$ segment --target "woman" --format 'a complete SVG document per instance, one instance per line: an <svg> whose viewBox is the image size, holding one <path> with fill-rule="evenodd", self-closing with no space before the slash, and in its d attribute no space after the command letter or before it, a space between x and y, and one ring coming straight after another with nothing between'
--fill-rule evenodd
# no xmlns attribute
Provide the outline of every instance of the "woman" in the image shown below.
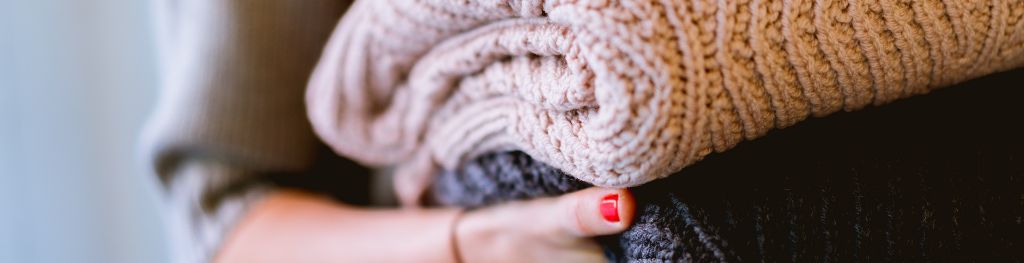
<svg viewBox="0 0 1024 263"><path fill-rule="evenodd" d="M179 261L260 262L458 262L601 261L605 257L590 237L621 232L630 225L633 215L633 200L628 191L592 188L559 197L510 204L464 213L456 209L370 209L342 204L301 189L316 188L315 183L292 187L273 187L275 178L297 178L317 173L318 143L309 126L303 106L304 87L329 34L348 5L347 1L331 0L288 1L168 0L159 2L161 21L161 46L165 77L160 103L146 130L145 147L166 190L174 244ZM330 174L352 182L364 181L365 174ZM349 191L367 191L356 186L350 182Z"/></svg>
<svg viewBox="0 0 1024 263"><path fill-rule="evenodd" d="M301 177L317 178L310 133L299 109L303 102L289 87L301 88L329 27L290 27L282 24L327 25L338 16L329 4L304 9L294 4L181 4L171 8L192 15L170 31L176 52L171 53L167 94L152 130L156 164L183 215L200 215L189 222L209 248L224 243L218 259L230 260L565 261L602 260L601 252L586 237L621 232L635 220L637 224L603 245L612 259L643 261L844 260L1019 258L1021 213L1019 178L1020 130L1007 121L1020 118L1012 89L936 94L875 110L803 123L708 159L675 176L637 188L638 206L625 191L585 189L590 184L633 186L713 152L813 116L876 105L1022 64L1018 27L1022 12L998 12L1001 1L979 3L981 11L951 18L927 14L938 6L885 5L881 15L868 4L825 5L822 10L851 13L857 19L810 24L811 3L787 5L779 1L753 1L738 7L720 1L692 22L702 25L692 27L661 19L663 8L692 2L529 2L402 2L364 1L338 28L309 87L307 106L317 132L334 150L363 161L400 165L398 188L406 204L421 197L433 178L427 202L474 207L498 205L462 215L454 210L366 211L290 191L264 191L266 182L316 189ZM912 8L924 26L963 32L917 34L912 23L874 23L895 20ZM699 72L693 88L668 97L663 91L687 87L678 83L644 82L646 77L679 81L685 72ZM754 12L762 29L720 31L717 22L742 21ZM702 59L676 61L675 50L688 55L692 49L709 51ZM734 91L752 92L749 105L728 99ZM501 205L503 201L537 198L580 190L562 197ZM447 170L420 169L418 160L443 163ZM518 119L489 113L513 109L536 109L516 112ZM701 40L674 49L654 44ZM912 29L895 41L889 38L891 29ZM656 117L681 118L675 122L638 122ZM648 142L679 151L647 151ZM686 8L672 8L669 17L690 15ZM974 22L968 31L945 20ZM379 246L398 239L406 242L392 250ZM630 64L661 66L640 73ZM219 239L225 225L236 225L225 240ZM233 92L214 90L226 87L258 89ZM777 16L789 19L780 23L760 23ZM618 37L637 37L624 48ZM741 62L721 69L720 60ZM962 41L953 52L937 52ZM623 55L621 51L660 51ZM761 74L738 74L746 68ZM655 108L628 108L646 103ZM829 50L803 49L800 44ZM691 109L680 115L671 109Z"/></svg>

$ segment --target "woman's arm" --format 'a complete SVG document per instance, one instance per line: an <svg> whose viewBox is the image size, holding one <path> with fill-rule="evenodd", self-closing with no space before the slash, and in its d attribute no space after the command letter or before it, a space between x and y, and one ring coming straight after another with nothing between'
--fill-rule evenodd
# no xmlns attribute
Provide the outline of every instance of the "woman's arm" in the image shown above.
<svg viewBox="0 0 1024 263"><path fill-rule="evenodd" d="M454 262L452 248L448 242L451 232L451 225L459 212L454 209L380 210L363 209L333 202L325 198L297 191L281 191L271 195L255 205L227 239L220 253L216 258L218 262L375 262L379 261L400 262Z"/></svg>
<svg viewBox="0 0 1024 263"><path fill-rule="evenodd" d="M164 3L163 37L164 81L158 109L146 127L145 149L168 193L174 234L181 236L173 242L186 249L173 251L180 261L203 262L215 257L224 262L392 261L409 262L454 261L453 242L460 244L464 262L536 259L603 259L596 245L584 237L621 231L629 222L627 195L620 190L596 190L592 193L506 205L465 214L453 230L456 214L453 210L370 210L342 205L302 193L273 191L261 186L266 174L274 172L300 172L308 169L317 145L305 116L302 96L307 78L326 39L344 8L339 0L279 1L275 0L169 0ZM606 223L599 213L599 193L622 193L621 221Z"/></svg>
<svg viewBox="0 0 1024 263"><path fill-rule="evenodd" d="M352 207L300 192L278 192L265 199L254 207L230 236L216 259L220 262L537 262L599 262L605 259L601 250L589 237L621 232L631 224L634 212L634 200L628 191L592 188L558 197L505 204L464 214L452 209L405 209L375 210Z"/></svg>

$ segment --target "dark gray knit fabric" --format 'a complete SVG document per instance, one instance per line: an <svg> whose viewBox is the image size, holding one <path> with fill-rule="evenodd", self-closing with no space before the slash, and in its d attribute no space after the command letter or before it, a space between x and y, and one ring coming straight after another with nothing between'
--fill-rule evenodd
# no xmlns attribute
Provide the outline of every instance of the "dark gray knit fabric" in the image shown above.
<svg viewBox="0 0 1024 263"><path fill-rule="evenodd" d="M1024 83L1024 71L1020 70L964 84L984 87L954 88L884 107L813 120L742 145L726 153L713 156L670 177L632 189L638 200L638 214L634 226L619 235L599 239L613 261L633 262L812 261L959 261L1008 262L1024 260L1024 124L1024 109L1015 105L1024 92L1013 83ZM509 200L551 196L584 188L585 184L518 151L485 155L439 177L432 192L435 204L477 207Z"/></svg>
<svg viewBox="0 0 1024 263"><path fill-rule="evenodd" d="M559 170L534 160L527 155L520 152L512 152L486 155L461 167L459 170L446 173L435 180L433 192L437 194L432 198L436 203L457 205L467 207L474 208L510 200L519 200L547 196L551 196L586 188L588 184L565 175Z"/></svg>

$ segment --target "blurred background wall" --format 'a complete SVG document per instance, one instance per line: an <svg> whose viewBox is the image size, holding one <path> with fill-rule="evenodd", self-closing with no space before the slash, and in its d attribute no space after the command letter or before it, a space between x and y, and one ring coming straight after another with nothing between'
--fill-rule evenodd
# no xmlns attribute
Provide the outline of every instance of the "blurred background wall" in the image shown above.
<svg viewBox="0 0 1024 263"><path fill-rule="evenodd" d="M157 185L136 153L138 132L155 99L157 79L150 2L137 0L0 0L0 262L168 262L162 224L157 208L159 195Z"/></svg>

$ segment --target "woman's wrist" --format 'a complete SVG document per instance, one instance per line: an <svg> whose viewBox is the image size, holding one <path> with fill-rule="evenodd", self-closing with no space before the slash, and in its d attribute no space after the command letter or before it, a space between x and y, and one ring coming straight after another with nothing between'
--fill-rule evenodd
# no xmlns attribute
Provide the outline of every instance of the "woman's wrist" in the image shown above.
<svg viewBox="0 0 1024 263"><path fill-rule="evenodd" d="M279 191L258 204L245 216L218 255L217 260L223 262L372 262L380 261L395 262L456 262L453 234L455 225L462 212L458 209L369 209L349 206L313 195L295 191Z"/></svg>
<svg viewBox="0 0 1024 263"><path fill-rule="evenodd" d="M467 212L459 209L452 220L451 224L449 224L449 231L450 235L448 244L450 245L452 253L452 262L459 263L463 263L464 261L462 257L461 247L459 243L459 239L458 228L459 224Z"/></svg>
<svg viewBox="0 0 1024 263"><path fill-rule="evenodd" d="M591 188L556 198L544 198L527 201L512 202L469 212L451 208L443 209L366 209L339 204L328 199L300 192L279 191L260 202L248 213L228 240L217 259L223 262L457 262L530 262L544 261L565 262L598 262L605 259L600 248L590 237L621 232L631 223L633 211L633 201L627 190ZM608 200L614 201L609 211L605 207ZM612 221L607 215L610 210L616 215Z"/></svg>

